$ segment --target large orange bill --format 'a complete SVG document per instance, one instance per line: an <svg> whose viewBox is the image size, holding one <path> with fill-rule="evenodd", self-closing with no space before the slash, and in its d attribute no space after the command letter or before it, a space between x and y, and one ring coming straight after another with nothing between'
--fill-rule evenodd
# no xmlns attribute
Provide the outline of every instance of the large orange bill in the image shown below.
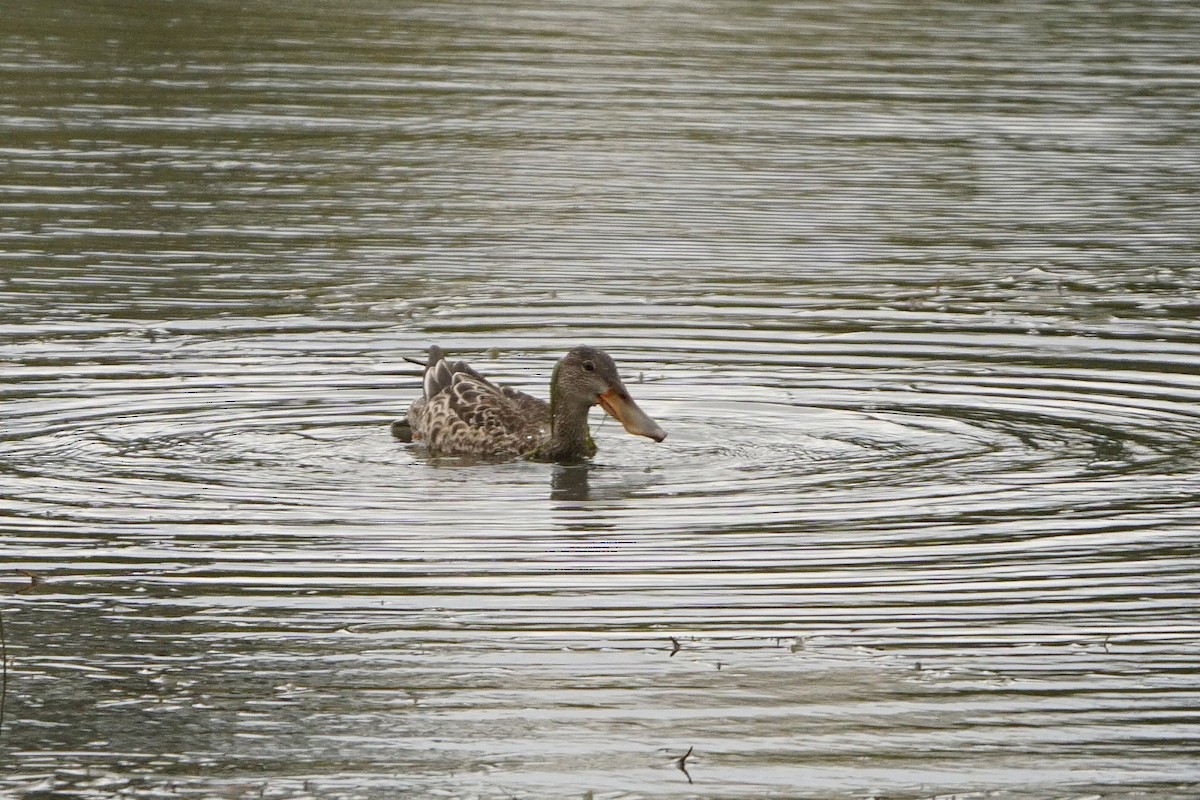
<svg viewBox="0 0 1200 800"><path fill-rule="evenodd" d="M663 441L667 434L657 423L640 409L623 387L608 390L599 397L599 403L606 413L618 420L629 433L650 438L657 442Z"/></svg>

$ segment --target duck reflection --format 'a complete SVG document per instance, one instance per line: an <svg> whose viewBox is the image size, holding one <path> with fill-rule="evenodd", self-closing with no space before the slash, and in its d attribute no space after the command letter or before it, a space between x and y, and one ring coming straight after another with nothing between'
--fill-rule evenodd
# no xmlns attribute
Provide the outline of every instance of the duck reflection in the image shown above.
<svg viewBox="0 0 1200 800"><path fill-rule="evenodd" d="M662 479L656 472L644 471L631 474L609 469L589 462L574 464L559 464L552 467L550 500L571 504L592 500L621 500L631 497Z"/></svg>
<svg viewBox="0 0 1200 800"><path fill-rule="evenodd" d="M571 465L556 465L551 472L551 485L550 500L557 501L577 502L590 500L590 489L589 474L594 466L590 464L575 464Z"/></svg>

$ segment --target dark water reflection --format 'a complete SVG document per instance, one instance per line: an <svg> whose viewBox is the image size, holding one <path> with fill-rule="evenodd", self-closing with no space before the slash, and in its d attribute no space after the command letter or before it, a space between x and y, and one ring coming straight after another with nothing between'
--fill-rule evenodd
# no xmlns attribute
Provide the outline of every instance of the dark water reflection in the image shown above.
<svg viewBox="0 0 1200 800"><path fill-rule="evenodd" d="M1200 435L1198 11L1184 3L630 3L626 4L212 3L38 4L7 16L0 37L0 581L11 671L0 748L0 792L17 797L483 797L1192 798L1198 794ZM658 446L594 419L600 453L590 465L464 464L430 459L396 445L386 428L419 388L403 359L437 341L500 380L543 394L554 358L583 340L611 351L641 404L671 432Z"/></svg>

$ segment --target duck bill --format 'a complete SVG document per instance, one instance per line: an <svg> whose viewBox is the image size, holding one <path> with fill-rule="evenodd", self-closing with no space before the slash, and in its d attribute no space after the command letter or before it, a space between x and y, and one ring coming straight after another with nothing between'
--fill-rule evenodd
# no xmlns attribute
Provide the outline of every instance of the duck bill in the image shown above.
<svg viewBox="0 0 1200 800"><path fill-rule="evenodd" d="M624 387L609 390L599 396L598 401L605 412L620 422L628 433L644 436L661 443L666 437L666 432L651 418L642 411L624 389Z"/></svg>

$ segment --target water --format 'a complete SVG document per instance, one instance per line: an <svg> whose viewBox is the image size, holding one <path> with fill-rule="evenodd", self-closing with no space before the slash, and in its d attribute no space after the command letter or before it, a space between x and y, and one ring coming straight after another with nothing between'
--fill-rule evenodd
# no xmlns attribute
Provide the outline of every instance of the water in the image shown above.
<svg viewBox="0 0 1200 800"><path fill-rule="evenodd" d="M1194 55L1200 12L1189 4L723 3L226 3L46 4L7 16L0 38L0 469L0 585L10 670L0 746L0 793L10 797L519 798L1192 798L1200 794L1200 494L1200 302L1200 68ZM386 428L420 389L410 358L436 342L500 380L542 395L554 360L579 341L609 350L638 401L671 435L659 446L592 416L600 454L587 466L444 464L395 443Z"/></svg>

